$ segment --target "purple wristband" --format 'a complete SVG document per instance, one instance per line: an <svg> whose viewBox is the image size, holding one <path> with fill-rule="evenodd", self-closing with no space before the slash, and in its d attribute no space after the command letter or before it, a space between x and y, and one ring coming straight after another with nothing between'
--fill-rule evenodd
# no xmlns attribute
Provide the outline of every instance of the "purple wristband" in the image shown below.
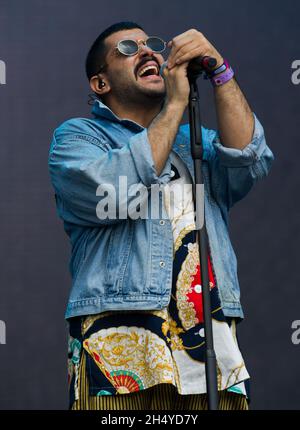
<svg viewBox="0 0 300 430"><path fill-rule="evenodd" d="M222 73L215 76L214 76L210 79L214 87L223 85L234 77L234 73L231 67L229 67L226 71Z"/></svg>

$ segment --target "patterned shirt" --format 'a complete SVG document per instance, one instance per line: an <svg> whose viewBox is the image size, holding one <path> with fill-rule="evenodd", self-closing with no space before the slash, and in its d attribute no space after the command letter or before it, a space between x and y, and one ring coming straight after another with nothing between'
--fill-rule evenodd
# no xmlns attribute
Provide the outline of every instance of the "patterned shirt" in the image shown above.
<svg viewBox="0 0 300 430"><path fill-rule="evenodd" d="M176 386L179 394L200 394L206 392L205 368L205 339L202 298L201 274L198 245L195 231L192 181L188 170L177 154L171 151L172 169L172 181L164 187L164 203L173 226L174 247L173 282L171 299L168 307L160 311L112 311L70 319L69 354L69 372L70 396L74 399L78 399L78 375L81 356L85 353L86 363L86 374L88 379L90 396L124 394L144 390L157 384L166 383ZM239 349L236 333L236 319L226 318L222 312L209 249L208 262L214 344L217 361L218 389L231 391L246 395L244 381L250 377Z"/></svg>

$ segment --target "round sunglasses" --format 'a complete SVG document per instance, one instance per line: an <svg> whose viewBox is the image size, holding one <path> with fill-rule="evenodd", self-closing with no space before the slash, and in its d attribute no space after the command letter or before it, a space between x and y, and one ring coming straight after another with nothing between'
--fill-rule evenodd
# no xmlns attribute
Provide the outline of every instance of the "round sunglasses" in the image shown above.
<svg viewBox="0 0 300 430"><path fill-rule="evenodd" d="M120 40L115 48L118 52L126 56L131 56L135 55L139 52L140 48L140 44L134 40L130 39L123 39L125 40ZM159 37L151 36L145 41L141 40L141 42L155 53L160 53L166 50L167 43ZM105 63L95 72L95 76L104 71L107 66L107 63Z"/></svg>
<svg viewBox="0 0 300 430"><path fill-rule="evenodd" d="M120 41L119 41L116 47L121 54L128 56L136 55L139 52L140 48L140 44L134 40L129 39L125 39ZM146 41L142 41L142 43L154 52L159 53L163 52L166 48L166 42L160 38L158 37L149 37Z"/></svg>

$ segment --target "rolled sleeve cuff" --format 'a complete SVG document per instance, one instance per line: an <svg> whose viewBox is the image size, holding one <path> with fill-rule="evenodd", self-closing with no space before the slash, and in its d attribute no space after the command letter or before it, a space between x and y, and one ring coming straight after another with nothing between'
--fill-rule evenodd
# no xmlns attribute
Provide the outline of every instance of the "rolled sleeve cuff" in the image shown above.
<svg viewBox="0 0 300 430"><path fill-rule="evenodd" d="M253 114L255 123L253 137L251 142L242 150L231 148L226 147L221 144L220 138L218 133L216 134L213 144L220 160L221 164L227 167L238 167L250 165L254 163L260 159L267 147L265 138L264 134L264 130L261 124L254 113Z"/></svg>
<svg viewBox="0 0 300 430"><path fill-rule="evenodd" d="M146 129L132 137L129 142L129 148L138 174L140 178L142 183L147 187L151 187L152 184L156 184L163 185L169 182L171 177L171 166L170 157L169 157L159 177L156 170L152 154L151 146L148 138L147 129Z"/></svg>

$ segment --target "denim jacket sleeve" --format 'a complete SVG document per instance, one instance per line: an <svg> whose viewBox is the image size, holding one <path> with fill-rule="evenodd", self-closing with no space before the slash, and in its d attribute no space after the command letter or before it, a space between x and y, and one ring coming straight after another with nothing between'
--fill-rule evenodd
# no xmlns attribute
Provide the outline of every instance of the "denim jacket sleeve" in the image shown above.
<svg viewBox="0 0 300 430"><path fill-rule="evenodd" d="M247 195L247 194L258 180L268 175L271 166L274 159L274 155L266 143L263 127L253 112L255 123L253 137L251 142L242 150L225 147L221 143L218 131L213 130L203 129L203 135L205 143L204 151L206 151L206 157L209 161L212 192L217 201L222 205L224 205L227 211L237 202Z"/></svg>
<svg viewBox="0 0 300 430"><path fill-rule="evenodd" d="M116 219L101 219L97 216L96 207L102 197L98 187L105 185L115 190L116 198L116 213L119 213L118 199L119 187L119 177L126 177L125 185L128 191L129 187L135 184L142 185L148 188L153 184L164 184L170 180L171 168L169 159L159 177L157 176L146 129L128 138L125 137L120 148L112 148L108 137L92 126L84 119L72 119L65 122L54 131L49 157L49 170L52 183L56 194L63 202L63 213L68 212L68 220L81 225L105 225L122 221L117 215ZM123 210L127 210L127 206L133 198L128 195L128 200L124 204Z"/></svg>

